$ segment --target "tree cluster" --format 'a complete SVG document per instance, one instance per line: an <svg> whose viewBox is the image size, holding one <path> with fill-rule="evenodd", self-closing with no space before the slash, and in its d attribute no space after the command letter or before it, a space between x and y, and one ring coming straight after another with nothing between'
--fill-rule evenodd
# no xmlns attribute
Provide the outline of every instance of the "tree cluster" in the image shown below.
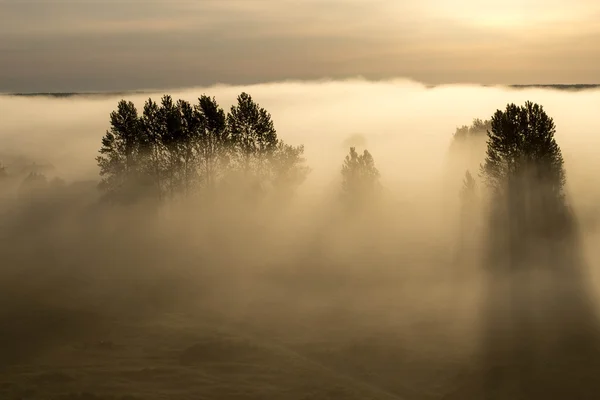
<svg viewBox="0 0 600 400"><path fill-rule="evenodd" d="M148 98L140 116L133 102L120 101L116 110L110 114L110 129L103 138L97 162L100 168L101 182L100 186L110 199L121 201L133 201L144 195L157 199L171 198L202 189L209 192L222 184L236 180L261 191L272 189L289 192L305 180L309 170L303 157L304 147L288 145L279 139L270 114L255 102L250 95L243 93L238 98L227 115L214 98L202 95L195 106L184 100L174 101L168 94L162 97L160 104Z"/></svg>

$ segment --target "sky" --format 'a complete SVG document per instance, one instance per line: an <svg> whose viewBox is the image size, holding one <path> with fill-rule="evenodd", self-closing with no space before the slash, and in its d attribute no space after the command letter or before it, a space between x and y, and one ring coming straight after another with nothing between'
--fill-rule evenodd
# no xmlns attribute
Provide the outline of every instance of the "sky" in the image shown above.
<svg viewBox="0 0 600 400"><path fill-rule="evenodd" d="M0 0L0 92L32 92L115 91L178 88L219 84L246 84L291 80L338 79L360 77L371 79L407 78L428 84L466 83L491 84L519 84L600 83L600 0L418 0L120 0Z"/></svg>

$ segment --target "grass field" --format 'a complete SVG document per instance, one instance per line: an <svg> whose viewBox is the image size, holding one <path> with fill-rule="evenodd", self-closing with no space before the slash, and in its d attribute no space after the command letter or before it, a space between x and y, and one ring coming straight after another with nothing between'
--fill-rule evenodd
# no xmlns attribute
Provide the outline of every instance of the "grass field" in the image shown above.
<svg viewBox="0 0 600 400"><path fill-rule="evenodd" d="M447 286L433 284L427 291L431 296L427 302L414 291L399 295L392 284L374 286L370 283L359 289L360 283L316 287L276 286L270 282L245 292L239 287L219 288L218 300L164 304L137 310L124 304L114 309L73 303L48 305L23 302L4 309L1 315L2 337L0 344L0 399L377 399L441 399L464 385L464 377L473 374L475 341L466 339L472 332L474 312L457 303L454 290L449 291Z"/></svg>

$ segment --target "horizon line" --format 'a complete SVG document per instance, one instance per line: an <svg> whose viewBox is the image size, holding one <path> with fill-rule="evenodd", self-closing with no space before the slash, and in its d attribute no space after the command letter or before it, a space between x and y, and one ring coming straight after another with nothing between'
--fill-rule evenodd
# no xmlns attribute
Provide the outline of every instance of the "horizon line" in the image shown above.
<svg viewBox="0 0 600 400"><path fill-rule="evenodd" d="M145 94L161 92L178 91L203 87L201 86L190 86L188 87L153 89L111 90L107 91L54 91L10 92L0 92L0 96L17 97L64 97L87 96L107 96ZM412 81L410 81L419 84L428 89L444 86L469 86L492 87L503 87L516 89L539 88L545 88L580 91L600 88L600 83L571 83L549 84L540 83L524 84L489 84L455 83L428 84ZM252 86L266 84L289 83L331 82L340 82L349 81L353 79L339 80L289 81L280 81L260 83L245 85L218 83L211 85L205 86L205 88L223 86ZM383 82L378 80L364 80L367 82Z"/></svg>

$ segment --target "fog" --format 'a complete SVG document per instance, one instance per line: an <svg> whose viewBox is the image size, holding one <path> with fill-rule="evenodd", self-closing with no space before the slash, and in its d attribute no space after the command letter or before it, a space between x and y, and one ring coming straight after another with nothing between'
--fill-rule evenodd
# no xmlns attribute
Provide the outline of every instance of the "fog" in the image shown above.
<svg viewBox="0 0 600 400"><path fill-rule="evenodd" d="M0 351L7 355L0 364L5 394L22 394L30 385L25 375L59 372L70 378L66 385L38 384L32 395L90 392L102 396L130 395L153 399L176 386L181 399L190 394L231 398L302 398L309 393L319 398L515 398L513 388L488 389L494 362L486 355L497 345L494 332L510 328L499 309L510 290L491 285L484 270L487 235L483 211L465 245L461 231L459 190L467 167L476 177L485 155L450 154L449 149L456 127L470 125L474 118L485 120L508 103L522 104L528 100L539 103L554 120L567 174L567 196L577 221L579 246L567 249L581 260L583 284L576 287L592 308L569 308L565 303L580 304L563 294L572 289L543 274L532 276L533 283L523 284L526 291L547 291L535 300L563 298L564 315L554 305L532 311L547 318L529 334L528 340L562 336L562 326L577 327L575 313L594 323L600 251L597 246L600 187L598 156L600 124L595 112L600 100L599 90L574 91L449 85L429 88L411 81L355 81L287 82L246 86L213 86L166 93L194 103L201 94L214 96L226 112L244 90L271 113L279 137L292 145L304 144L310 173L289 204L270 197L258 203L247 197L221 197L209 206L194 197L164 204L157 210L149 205L109 206L99 203L97 155L112 112L121 98L134 101L139 111L148 97L158 100L163 93L112 95L79 95L65 98L0 96L0 159L9 174L2 187L0 301L11 305L0 310L0 325L6 333ZM385 195L375 207L349 216L339 204L340 170L350 146L369 150L380 173ZM64 180L46 191L24 194L20 184L35 163L47 177ZM587 388L588 381L576 374L568 377L542 369L533 387L557 387L539 382L571 380L560 388ZM161 369L175 375L153 377L153 386L122 374L126 371ZM235 373L245 375L250 385L213 366L229 362L239 363ZM111 356L79 346L83 343L111 343ZM543 363L561 353L541 349L531 353ZM582 334L585 351L591 354L596 339ZM276 377L253 369L262 364L280 371ZM501 382L505 387L524 374L520 369ZM184 365L206 378L188 379ZM573 398L594 398L592 388ZM85 362L90 372L76 371ZM509 364L519 356L503 356ZM553 393L548 388L530 393Z"/></svg>

